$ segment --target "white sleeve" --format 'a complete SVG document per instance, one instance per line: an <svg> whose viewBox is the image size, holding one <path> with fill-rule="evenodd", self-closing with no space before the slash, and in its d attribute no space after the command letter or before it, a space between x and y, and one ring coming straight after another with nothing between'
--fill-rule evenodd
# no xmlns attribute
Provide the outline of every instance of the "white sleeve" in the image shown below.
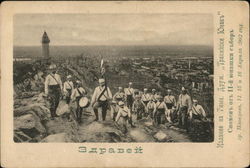
<svg viewBox="0 0 250 168"><path fill-rule="evenodd" d="M112 94L109 88L109 86L107 89L109 98L112 99Z"/></svg>

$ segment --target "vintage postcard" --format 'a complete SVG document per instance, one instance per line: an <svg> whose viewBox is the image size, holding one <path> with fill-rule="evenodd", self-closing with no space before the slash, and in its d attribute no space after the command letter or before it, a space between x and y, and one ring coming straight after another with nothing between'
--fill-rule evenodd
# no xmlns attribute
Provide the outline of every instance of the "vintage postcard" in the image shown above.
<svg viewBox="0 0 250 168"><path fill-rule="evenodd" d="M84 2L41 2L4 2L1 6L1 166L6 167L244 167L249 165L249 7L247 2L239 1L193 1L188 2L142 1L104 2L100 1Z"/></svg>

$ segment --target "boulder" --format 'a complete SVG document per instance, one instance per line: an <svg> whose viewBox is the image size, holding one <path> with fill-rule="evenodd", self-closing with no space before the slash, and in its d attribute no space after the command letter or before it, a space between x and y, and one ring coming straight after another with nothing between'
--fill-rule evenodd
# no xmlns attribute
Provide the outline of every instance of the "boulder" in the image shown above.
<svg viewBox="0 0 250 168"><path fill-rule="evenodd" d="M144 131L143 129L135 128L136 129L129 130L129 134L134 141L139 142L153 142L156 141L152 138L154 137L152 137L145 132Z"/></svg>
<svg viewBox="0 0 250 168"><path fill-rule="evenodd" d="M164 132L160 131L158 131L154 136L154 137L157 141L162 142L166 141L168 138L168 137Z"/></svg>
<svg viewBox="0 0 250 168"><path fill-rule="evenodd" d="M26 114L19 117L15 117L14 120L14 131L18 133L19 135L22 134L26 135L32 139L36 139L37 137L41 138L40 137L46 134L46 130L43 126L40 121L40 118L34 114Z"/></svg>
<svg viewBox="0 0 250 168"><path fill-rule="evenodd" d="M45 120L49 117L50 113L50 110L42 103L34 103L36 104L32 104L25 106L21 106L15 109L14 110L14 116L16 117L28 114L36 114L41 120Z"/></svg>
<svg viewBox="0 0 250 168"><path fill-rule="evenodd" d="M48 136L41 141L42 142L50 143L53 142L57 143L62 142L71 142L70 138L69 137L66 133L59 133L57 134L53 134Z"/></svg>

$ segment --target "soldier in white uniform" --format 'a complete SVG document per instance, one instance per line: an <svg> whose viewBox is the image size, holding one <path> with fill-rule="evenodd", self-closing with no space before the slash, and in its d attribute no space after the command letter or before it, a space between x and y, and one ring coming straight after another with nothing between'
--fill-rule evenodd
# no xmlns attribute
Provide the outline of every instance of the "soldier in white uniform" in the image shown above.
<svg viewBox="0 0 250 168"><path fill-rule="evenodd" d="M118 101L119 108L118 113L115 120L116 124L120 119L120 122L124 130L124 133L127 133L128 131L127 126L128 122L131 126L131 127L135 127L134 126L132 123L131 117L132 118L130 109L126 106L125 106L124 102L120 101L119 103Z"/></svg>
<svg viewBox="0 0 250 168"><path fill-rule="evenodd" d="M113 97L113 100L118 101L116 102L123 101L125 100L125 93L123 92L123 88L122 87L118 87L118 93L117 91Z"/></svg>
<svg viewBox="0 0 250 168"><path fill-rule="evenodd" d="M183 128L186 128L187 130L187 120L189 113L191 110L192 106L192 102L191 97L187 94L187 90L183 87L182 88L182 92L179 97L177 105L177 108L179 112L179 126Z"/></svg>
<svg viewBox="0 0 250 168"><path fill-rule="evenodd" d="M151 97L152 101L154 101L155 104L157 101L156 96L157 98L156 89L152 89Z"/></svg>
<svg viewBox="0 0 250 168"><path fill-rule="evenodd" d="M189 123L190 128L188 128L188 132L191 128L191 130L198 130L196 129L201 130L207 132L208 130L208 133L213 133L213 130L210 124L210 121L207 119L205 110L203 108L200 104L199 105L197 100L193 100L193 105L191 110L189 114L189 115L191 122ZM200 122L196 122L197 119ZM201 124L198 124L199 123Z"/></svg>
<svg viewBox="0 0 250 168"><path fill-rule="evenodd" d="M82 122L81 117L82 117L83 107L80 107L79 103L80 99L86 95L87 93L85 89L81 86L81 84L82 86L81 81L77 80L76 83L76 87L72 92L71 98L72 102L76 102L77 106L76 113L76 118L78 123L80 124Z"/></svg>
<svg viewBox="0 0 250 168"><path fill-rule="evenodd" d="M165 122L165 116L167 112L167 107L164 101L163 100L163 96L159 95L157 97L157 102L155 106L154 116L154 120L157 125L164 124Z"/></svg>
<svg viewBox="0 0 250 168"><path fill-rule="evenodd" d="M150 119L153 119L153 114L155 110L156 106L155 102L153 101L152 96L146 107L146 112L147 113L146 116L147 114L146 118L148 115L152 118Z"/></svg>
<svg viewBox="0 0 250 168"><path fill-rule="evenodd" d="M174 96L173 97L172 92L169 88L167 91L167 95L164 97L164 101L167 107L167 113L166 117L169 122L172 122L173 118L174 120L173 114L177 104L176 105L176 100Z"/></svg>
<svg viewBox="0 0 250 168"><path fill-rule="evenodd" d="M144 88L144 91L141 97L141 99L146 106L147 104L150 100L151 96L148 92L148 89L146 88Z"/></svg>
<svg viewBox="0 0 250 168"><path fill-rule="evenodd" d="M132 87L132 82L129 82L129 87L124 89L126 102L127 103L127 107L131 109L132 109L132 107L134 99L134 89Z"/></svg>
<svg viewBox="0 0 250 168"><path fill-rule="evenodd" d="M63 88L66 99L66 103L69 104L70 103L70 99L72 92L74 88L74 85L72 80L72 76L70 74L69 76L68 74L67 79L64 83L64 87Z"/></svg>
<svg viewBox="0 0 250 168"><path fill-rule="evenodd" d="M57 74L56 66L57 65L53 64L49 66L49 71L50 71L45 80L45 95L49 97L48 98L50 103L50 105L51 118L53 121L54 117L58 117L56 113L57 108L63 91L62 82L60 77L61 76Z"/></svg>
<svg viewBox="0 0 250 168"><path fill-rule="evenodd" d="M96 117L95 121L97 121L99 120L98 113L98 108L101 108L102 112L102 117L103 121L106 119L106 115L108 107L108 101L112 100L112 94L109 88L105 86L105 79L99 79L99 86L95 88L92 98L91 103L92 106Z"/></svg>
<svg viewBox="0 0 250 168"><path fill-rule="evenodd" d="M202 120L206 118L206 113L202 106L200 105L199 105L197 100L193 100L193 105L191 110L189 114L191 119L195 119Z"/></svg>

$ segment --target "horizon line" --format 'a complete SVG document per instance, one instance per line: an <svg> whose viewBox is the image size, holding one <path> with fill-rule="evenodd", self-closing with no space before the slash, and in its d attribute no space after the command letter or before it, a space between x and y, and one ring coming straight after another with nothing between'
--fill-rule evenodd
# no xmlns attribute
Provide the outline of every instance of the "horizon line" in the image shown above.
<svg viewBox="0 0 250 168"><path fill-rule="evenodd" d="M210 45L194 44L187 44L179 45L175 44L177 45L171 44L122 44L124 45L116 44L109 45L105 44L100 44L94 45L90 44L84 45L85 44L81 45L77 45L71 44L73 45L49 45L50 47L57 46L80 46L78 47L82 46L80 47L87 46L203 46L212 47L215 45ZM43 45L13 45L13 47L40 47Z"/></svg>

